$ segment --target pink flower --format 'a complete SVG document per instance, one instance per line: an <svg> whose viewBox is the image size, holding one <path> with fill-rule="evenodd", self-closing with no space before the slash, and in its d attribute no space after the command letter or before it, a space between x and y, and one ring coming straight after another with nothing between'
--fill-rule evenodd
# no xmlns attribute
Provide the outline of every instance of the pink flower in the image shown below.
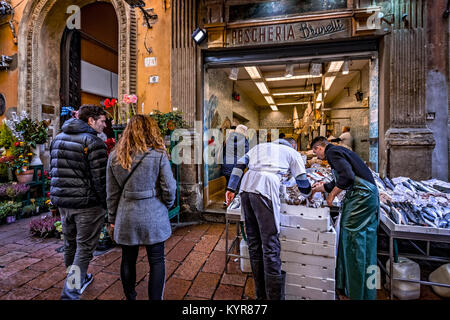
<svg viewBox="0 0 450 320"><path fill-rule="evenodd" d="M123 98L123 103L129 104L130 102L130 95L126 94L125 94Z"/></svg>
<svg viewBox="0 0 450 320"><path fill-rule="evenodd" d="M137 101L137 96L136 95L132 95L128 98L130 98L130 103L136 103Z"/></svg>

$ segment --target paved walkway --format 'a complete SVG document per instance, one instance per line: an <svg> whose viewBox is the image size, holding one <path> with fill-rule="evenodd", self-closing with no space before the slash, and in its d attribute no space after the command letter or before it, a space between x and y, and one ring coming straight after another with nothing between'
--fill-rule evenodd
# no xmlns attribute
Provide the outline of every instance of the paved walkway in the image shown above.
<svg viewBox="0 0 450 320"><path fill-rule="evenodd" d="M204 223L175 229L172 236L166 243L166 280L164 300L243 300L255 298L253 281L251 275L240 271L239 261L231 259L228 266L228 273L224 273L225 263L225 225L220 223ZM23 219L9 225L0 225L0 300L59 300L65 277L65 268L63 262L63 253L59 253L55 250L63 245L63 241L54 238L46 239L35 238L29 235L28 226L31 219ZM116 247L104 254L94 257L88 271L94 275L94 281L86 290L81 299L116 300L124 299L120 278L121 249ZM137 300L148 300L147 289L149 267L144 248L140 248L137 266ZM426 286L422 286L421 299L440 299ZM388 299L387 291L378 289L378 299ZM236 229L233 224L229 231L229 240L235 236ZM339 299L347 299L341 295Z"/></svg>

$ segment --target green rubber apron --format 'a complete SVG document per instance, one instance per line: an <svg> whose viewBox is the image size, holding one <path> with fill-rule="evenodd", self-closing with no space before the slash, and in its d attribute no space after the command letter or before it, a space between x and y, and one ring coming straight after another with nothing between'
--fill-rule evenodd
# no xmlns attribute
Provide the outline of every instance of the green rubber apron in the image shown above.
<svg viewBox="0 0 450 320"><path fill-rule="evenodd" d="M347 191L341 207L340 228L336 273L336 288L344 290L346 296L355 300L376 300L376 288L374 278L375 274L373 270L377 270L377 231L379 211L379 199L377 186L359 177L355 176L355 182L351 189Z"/></svg>

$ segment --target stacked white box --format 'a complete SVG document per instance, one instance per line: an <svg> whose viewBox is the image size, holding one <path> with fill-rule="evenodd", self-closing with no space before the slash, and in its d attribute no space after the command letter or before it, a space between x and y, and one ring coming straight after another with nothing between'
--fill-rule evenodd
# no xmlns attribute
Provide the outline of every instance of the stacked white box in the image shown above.
<svg viewBox="0 0 450 320"><path fill-rule="evenodd" d="M335 300L335 294L336 240L336 233L332 226L328 208L310 208L302 206L298 206L288 205L283 203L281 207L280 222L280 234L282 269L286 272L286 281L285 292L287 300L298 300L302 299L311 300Z"/></svg>

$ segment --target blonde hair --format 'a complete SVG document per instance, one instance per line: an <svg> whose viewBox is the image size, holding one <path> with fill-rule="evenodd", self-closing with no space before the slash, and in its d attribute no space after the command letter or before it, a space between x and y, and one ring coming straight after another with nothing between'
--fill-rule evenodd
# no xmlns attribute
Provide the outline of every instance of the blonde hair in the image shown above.
<svg viewBox="0 0 450 320"><path fill-rule="evenodd" d="M133 159L140 153L146 153L150 147L161 152L165 152L166 150L165 145L158 126L155 120L149 116L143 115L136 115L131 118L124 131L116 147L116 157L117 163L121 165L125 169L130 170Z"/></svg>

